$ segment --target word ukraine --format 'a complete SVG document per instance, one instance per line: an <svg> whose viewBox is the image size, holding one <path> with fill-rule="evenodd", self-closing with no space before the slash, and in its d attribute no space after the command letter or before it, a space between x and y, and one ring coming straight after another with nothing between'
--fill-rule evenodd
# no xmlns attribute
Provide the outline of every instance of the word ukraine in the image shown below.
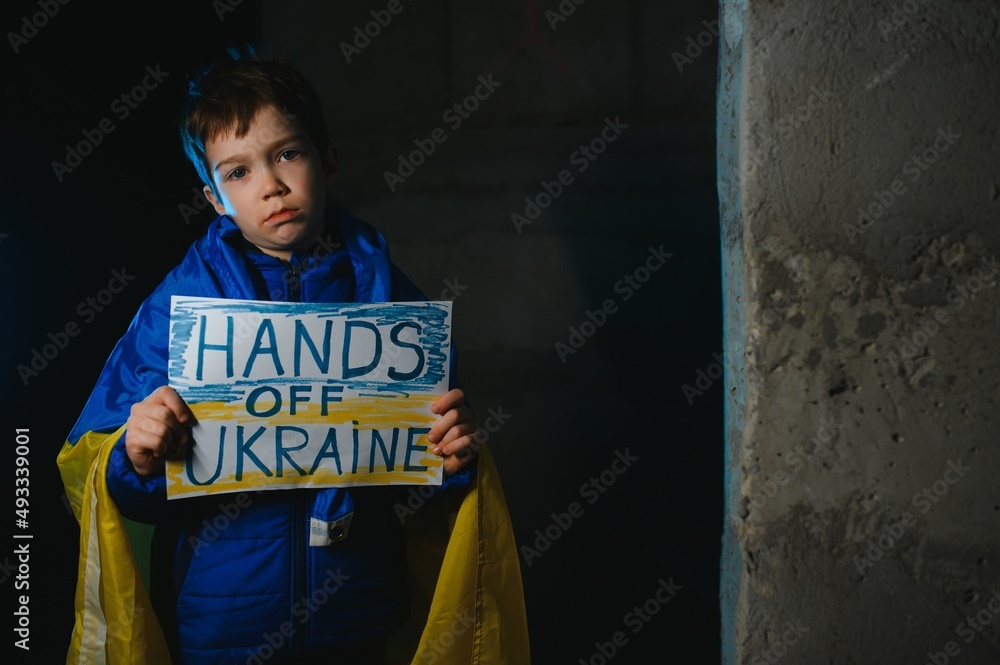
<svg viewBox="0 0 1000 665"><path fill-rule="evenodd" d="M431 452L426 436L438 418L429 407L449 386L451 303L446 301L385 303L317 304L183 297L172 298L168 380L192 409L196 421L185 459L167 462L168 499L254 489L370 485L441 485L442 459Z"/></svg>

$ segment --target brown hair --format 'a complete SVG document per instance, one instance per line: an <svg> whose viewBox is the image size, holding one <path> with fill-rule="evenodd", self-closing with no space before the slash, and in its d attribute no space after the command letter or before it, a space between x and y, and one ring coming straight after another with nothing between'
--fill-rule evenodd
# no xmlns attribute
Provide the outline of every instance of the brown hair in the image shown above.
<svg viewBox="0 0 1000 665"><path fill-rule="evenodd" d="M205 143L234 129L237 139L245 136L256 113L266 106L273 106L290 119L299 119L321 156L325 156L329 145L329 139L320 101L311 85L289 60L276 58L251 46L227 49L228 58L204 66L191 77L178 124L183 150L204 183L215 189L206 159Z"/></svg>

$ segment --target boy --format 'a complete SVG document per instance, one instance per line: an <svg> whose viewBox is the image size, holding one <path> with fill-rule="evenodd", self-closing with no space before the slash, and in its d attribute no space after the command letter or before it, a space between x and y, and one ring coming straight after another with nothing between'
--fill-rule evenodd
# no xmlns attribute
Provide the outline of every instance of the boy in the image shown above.
<svg viewBox="0 0 1000 665"><path fill-rule="evenodd" d="M191 411L167 382L167 337L170 295L312 302L370 302L424 300L416 286L392 263L384 240L372 227L326 199L326 189L337 168L315 91L290 64L231 51L232 59L206 68L191 82L179 129L184 149L204 183L205 195L220 215L141 306L127 333L118 343L60 456L60 470L81 525L81 576L77 593L77 622L68 662L99 654L97 662L253 663L264 662L385 664L388 644L410 615L406 531L397 511L397 488L373 487L282 490L239 495L230 505L211 497L166 501L164 460L181 458L190 441ZM496 504L500 529L490 537L478 532L477 583L471 588L448 577L462 572L442 569L433 603L450 594L453 603L476 611L469 651L493 648L500 662L528 662L519 570L501 492L485 485L492 470L488 454L475 443L476 421L453 377L453 387L431 406L440 418L427 436L445 463L441 496ZM148 612L145 591L131 569L118 569L126 542L116 510L130 519L155 525L151 562L152 612ZM495 570L506 588L491 589L483 576L484 562ZM495 616L482 617L483 600L496 591ZM498 554L482 551L484 537L494 538ZM425 645L435 612L433 607L420 644ZM504 624L507 644L494 641ZM453 619L448 625L453 643L458 633ZM474 527L484 529L481 507Z"/></svg>

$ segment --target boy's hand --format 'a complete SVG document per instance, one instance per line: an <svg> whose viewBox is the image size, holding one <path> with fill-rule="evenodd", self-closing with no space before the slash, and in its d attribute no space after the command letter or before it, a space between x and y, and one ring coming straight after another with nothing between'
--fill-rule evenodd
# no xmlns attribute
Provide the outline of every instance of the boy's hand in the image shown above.
<svg viewBox="0 0 1000 665"><path fill-rule="evenodd" d="M470 409L464 405L465 395L461 389L453 389L434 402L430 407L433 413L442 415L441 419L437 422L428 434L428 440L435 445L433 453L444 456L444 475L453 475L470 463L480 446L473 438L478 429L478 425Z"/></svg>
<svg viewBox="0 0 1000 665"><path fill-rule="evenodd" d="M190 438L186 426L195 419L187 405L175 390L168 386L162 386L140 402L133 405L127 423L125 448L128 456L137 473L143 477L163 474L166 459L176 459L182 457Z"/></svg>

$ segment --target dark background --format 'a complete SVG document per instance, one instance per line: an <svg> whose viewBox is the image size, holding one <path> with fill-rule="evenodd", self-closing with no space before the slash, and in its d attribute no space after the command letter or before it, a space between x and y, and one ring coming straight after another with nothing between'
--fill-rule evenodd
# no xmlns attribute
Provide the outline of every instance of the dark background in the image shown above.
<svg viewBox="0 0 1000 665"><path fill-rule="evenodd" d="M584 662L619 629L630 639L615 655L615 663L647 663L683 643L699 662L717 662L719 650L719 546L722 522L722 382L703 382L704 394L687 399L681 390L714 364L721 347L721 297L715 165L716 39L680 69L673 58L717 16L715 3L586 2L552 31L543 14L559 2L509 2L469 7L444 2L409 5L351 65L336 47L385 3L340 3L312 11L306 3L257 3L246 0L220 15L212 3L68 3L16 52L4 43L3 208L0 218L0 269L3 275L2 410L9 454L0 457L12 479L14 427L31 429L31 653L15 662L54 663L63 660L72 627L79 531L63 500L55 459L112 347L145 297L213 218L208 210L186 221L178 206L191 203L195 174L181 153L174 124L189 70L230 45L265 39L297 60L324 96L344 167L335 196L384 232L398 262L433 298L445 280L457 278L469 288L456 300L456 334L462 353L462 380L482 419L488 407L502 407L512 418L492 439L519 545L529 545L574 500L586 511L543 555L522 568L535 663ZM487 110L488 101L396 195L388 191L382 173L440 123L440 111L473 90L477 74L494 71L507 87ZM604 118L619 116L630 128L522 235L515 233L509 216L559 172L576 146L598 135ZM577 353L561 364L553 346L611 296L621 307ZM673 256L629 302L621 302L612 286L662 244ZM580 497L580 486L599 474L626 448L641 459L592 505ZM116 128L59 182L51 165L107 116ZM70 321L81 331L26 386L16 370ZM683 589L635 635L622 618L670 578ZM121 120L109 105L158 64L170 76ZM135 280L88 324L76 310L123 268ZM22 17L41 11L36 2L7 4L0 22L5 34L22 31ZM0 574L9 608L16 597L8 564ZM535 6L537 33L527 29ZM449 39L440 58L432 46ZM442 36L427 26L448 25Z"/></svg>

